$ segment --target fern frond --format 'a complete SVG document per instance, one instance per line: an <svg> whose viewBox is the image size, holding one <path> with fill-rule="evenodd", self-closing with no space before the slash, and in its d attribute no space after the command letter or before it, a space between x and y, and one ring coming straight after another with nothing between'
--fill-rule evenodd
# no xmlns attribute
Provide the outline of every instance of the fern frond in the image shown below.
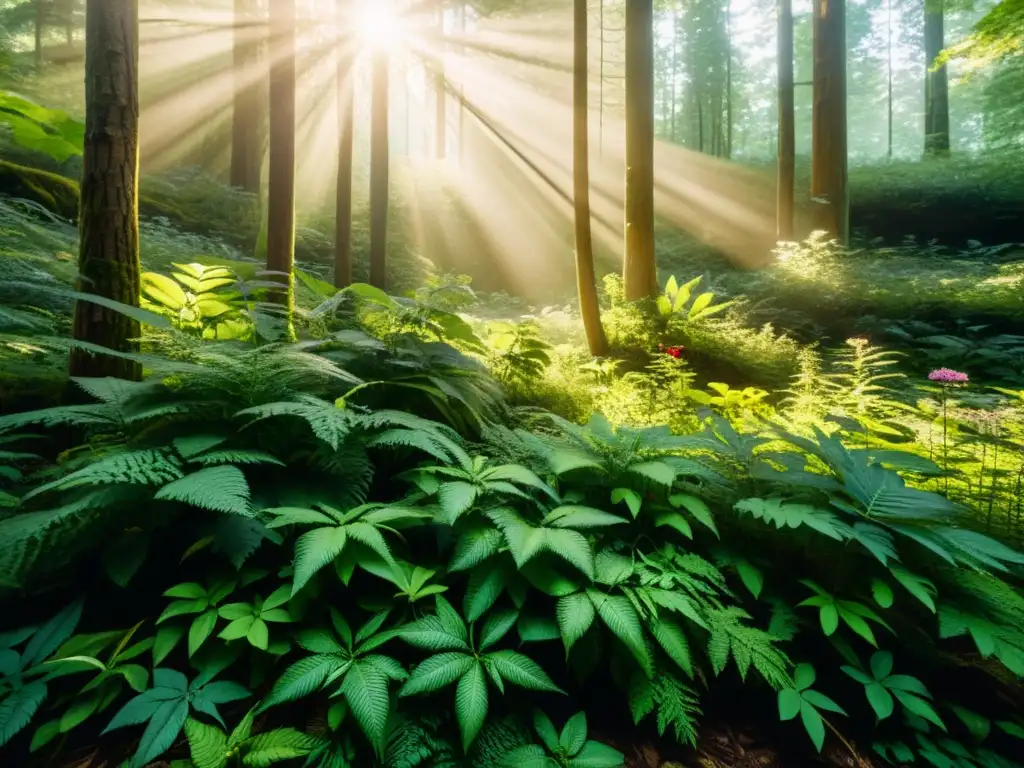
<svg viewBox="0 0 1024 768"><path fill-rule="evenodd" d="M273 402L238 411L235 416L248 416L253 417L246 427L265 419L283 416L289 416L302 419L308 424L314 435L336 451L357 422L359 417L346 409L338 408L333 404L316 397L304 395L291 402Z"/></svg>
<svg viewBox="0 0 1024 768"><path fill-rule="evenodd" d="M48 492L86 486L119 484L150 485L160 485L177 480L184 476L179 459L169 450L147 449L134 451L121 451L107 455L77 471L34 489L23 498L27 499Z"/></svg>
<svg viewBox="0 0 1024 768"><path fill-rule="evenodd" d="M244 474L237 467L225 465L204 468L174 480L158 490L154 497L159 500L176 501L204 509L249 517L253 515L251 507L249 486Z"/></svg>
<svg viewBox="0 0 1024 768"><path fill-rule="evenodd" d="M696 692L667 671L659 669L653 679L648 679L646 675L636 674L631 678L628 694L630 707L634 721L637 725L648 715L655 711L659 735L663 735L670 725L676 741L685 745L695 746L697 735L697 718L702 714Z"/></svg>
<svg viewBox="0 0 1024 768"><path fill-rule="evenodd" d="M707 616L711 632L708 647L708 654L716 676L724 670L731 655L743 679L752 665L773 688L780 690L790 684L789 669L791 662L785 654L774 646L774 636L764 630L741 623L745 619L751 618L742 608L731 606L725 608L709 611Z"/></svg>

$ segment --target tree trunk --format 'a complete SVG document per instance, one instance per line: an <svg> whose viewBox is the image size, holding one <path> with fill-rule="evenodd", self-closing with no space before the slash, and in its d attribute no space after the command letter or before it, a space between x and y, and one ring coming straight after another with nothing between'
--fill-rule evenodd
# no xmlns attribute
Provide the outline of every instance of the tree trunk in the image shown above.
<svg viewBox="0 0 1024 768"><path fill-rule="evenodd" d="M389 137L388 133L389 61L387 51L377 50L373 52L372 73L370 203L370 284L382 290L386 288L387 250L387 231L389 192Z"/></svg>
<svg viewBox="0 0 1024 768"><path fill-rule="evenodd" d="M138 0L88 0L86 38L86 117L81 190L79 272L78 290L139 307L140 277L138 217ZM141 332L139 323L118 312L90 302L80 301L75 304L73 339L121 352L136 351ZM142 365L132 361L75 349L70 354L69 375L83 377L110 376L139 381Z"/></svg>
<svg viewBox="0 0 1024 768"><path fill-rule="evenodd" d="M727 1L724 6L725 18L726 50L725 97L725 108L723 150L723 156L731 159L732 151L732 135L733 131L732 102L733 95L732 70L731 12L731 7Z"/></svg>
<svg viewBox="0 0 1024 768"><path fill-rule="evenodd" d="M626 146L624 290L628 301L655 296L658 291L654 242L654 141L653 0L629 0L625 10Z"/></svg>
<svg viewBox="0 0 1024 768"><path fill-rule="evenodd" d="M577 289L582 320L590 351L593 356L607 356L608 344L602 327L597 292L591 228L591 215L589 195L588 72L588 45L587 0L574 0L573 139L573 159Z"/></svg>
<svg viewBox="0 0 1024 768"><path fill-rule="evenodd" d="M235 29L233 51L234 83L232 137L232 149L230 179L231 185L250 193L259 194L262 165L262 153L261 127L263 119L259 89L260 79L255 76L260 60L260 33L256 23L256 3L252 0L234 0Z"/></svg>
<svg viewBox="0 0 1024 768"><path fill-rule="evenodd" d="M296 12L295 0L269 0L270 36L270 113L267 242L266 270L283 274L270 277L282 283L282 290L273 292L271 300L290 308L293 262L294 258L296 106L296 69L295 58Z"/></svg>
<svg viewBox="0 0 1024 768"><path fill-rule="evenodd" d="M888 119L887 124L887 159L891 161L893 154L893 78L892 23L892 0L887 0L887 115Z"/></svg>
<svg viewBox="0 0 1024 768"><path fill-rule="evenodd" d="M945 65L932 69L936 59L944 48L944 7L943 0L925 0L924 34L925 58L927 70L925 81L926 90L925 103L925 156L947 156L950 149L950 131L947 70Z"/></svg>
<svg viewBox="0 0 1024 768"><path fill-rule="evenodd" d="M464 134L465 126L465 99L464 78L460 78L459 91L458 124L458 156L460 169L463 166L465 161L465 138ZM463 38L465 38L466 30L466 17L467 7L466 2L461 2L459 9L459 31ZM460 53L463 58L463 66L465 66L466 49L464 43L460 45Z"/></svg>
<svg viewBox="0 0 1024 768"><path fill-rule="evenodd" d="M794 62L794 31L792 11L792 0L779 0L778 7L777 55L778 69L778 150L777 185L777 241L792 241L794 234L795 152Z"/></svg>
<svg viewBox="0 0 1024 768"><path fill-rule="evenodd" d="M43 43L42 39L45 22L45 0L35 0L34 9L35 13L34 28L34 61L37 69L41 69L43 64Z"/></svg>
<svg viewBox="0 0 1024 768"><path fill-rule="evenodd" d="M845 29L845 0L813 0L813 64L812 159L812 176L811 193L816 215L815 228L824 231L844 245L849 242L849 202L847 184L846 54Z"/></svg>
<svg viewBox="0 0 1024 768"><path fill-rule="evenodd" d="M351 284L352 276L351 241L352 229L352 191L354 124L354 57L351 47L351 36L347 34L338 43L339 58L336 72L338 95L339 153L337 172L334 283L336 288L343 288ZM338 0L338 13L344 18L342 11L351 6L351 0Z"/></svg>
<svg viewBox="0 0 1024 768"><path fill-rule="evenodd" d="M435 140L436 144L435 151L437 159L444 159L446 155L446 83L444 63L444 11L443 4L439 0L437 15L439 51L435 73L435 82L434 86L436 99L435 110L435 119L436 127Z"/></svg>
<svg viewBox="0 0 1024 768"><path fill-rule="evenodd" d="M676 82L678 74L678 38L679 16L678 8L673 7L672 12L672 44L671 67L671 106L669 138L672 143L676 143L677 139L676 98Z"/></svg>

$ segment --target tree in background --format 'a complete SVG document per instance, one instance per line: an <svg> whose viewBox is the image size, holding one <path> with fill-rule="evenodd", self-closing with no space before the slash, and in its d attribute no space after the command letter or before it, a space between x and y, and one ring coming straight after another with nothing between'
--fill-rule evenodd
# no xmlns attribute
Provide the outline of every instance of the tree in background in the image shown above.
<svg viewBox="0 0 1024 768"><path fill-rule="evenodd" d="M138 95L138 0L88 0L86 38L86 117L81 188L79 274L78 290L133 306L139 306L140 280L138 211L139 102ZM74 310L73 339L125 353L136 349L141 330L138 321L93 302L78 301ZM68 374L79 377L108 376L137 380L142 376L140 364L110 355L94 355L82 349L72 349Z"/></svg>
<svg viewBox="0 0 1024 768"><path fill-rule="evenodd" d="M436 145L435 150L437 159L444 159L446 155L446 81L444 63L444 47L445 43L444 20L444 7L443 0L437 0L437 35L438 47L436 64L434 89L436 98L435 107L435 139Z"/></svg>
<svg viewBox="0 0 1024 768"><path fill-rule="evenodd" d="M944 0L924 0L924 37L925 59L927 70L925 78L925 129L924 152L926 156L934 157L948 155L950 148L950 132L948 78L946 65L939 57L944 48Z"/></svg>
<svg viewBox="0 0 1024 768"><path fill-rule="evenodd" d="M269 176L266 247L266 269L271 272L280 273L272 278L283 283L283 289L272 296L276 302L291 307L292 264L294 260L296 105L296 71L295 54L296 32L296 13L295 0L269 0L270 41L270 64L269 73L270 95Z"/></svg>
<svg viewBox="0 0 1024 768"><path fill-rule="evenodd" d="M653 296L658 292L654 240L654 69L653 0L629 0L625 10L625 47L626 147L624 289L627 300L636 300Z"/></svg>
<svg viewBox="0 0 1024 768"><path fill-rule="evenodd" d="M778 0L777 13L778 121L776 236L779 241L791 241L794 235L795 150L794 79L793 58L794 54L792 0Z"/></svg>
<svg viewBox="0 0 1024 768"><path fill-rule="evenodd" d="M815 228L822 230L845 245L849 239L849 201L847 185L847 136L845 0L813 0L813 84L811 197L815 205Z"/></svg>
<svg viewBox="0 0 1024 768"><path fill-rule="evenodd" d="M262 130L264 117L262 108L261 87L265 87L266 80L257 76L256 71L260 66L262 36L259 24L257 0L234 0L235 24L233 53L234 83L230 184L253 194L259 194L264 150Z"/></svg>
<svg viewBox="0 0 1024 768"><path fill-rule="evenodd" d="M577 290L581 315L591 355L602 356L608 353L608 345L601 322L597 292L592 239L589 188L588 75L588 35L587 0L574 0L573 128L573 164Z"/></svg>
<svg viewBox="0 0 1024 768"><path fill-rule="evenodd" d="M336 0L340 28L345 30L338 38L338 59L336 75L336 85L338 97L339 151L337 174L335 233L334 287L341 288L348 286L352 279L351 241L352 237L352 192L354 125L354 68L355 54L350 33L352 20L351 13L352 0Z"/></svg>
<svg viewBox="0 0 1024 768"><path fill-rule="evenodd" d="M388 115L389 83L389 56L384 46L379 46L372 53L371 137L370 178L370 251L369 280L370 284L383 290L386 286L388 205L389 201L389 119Z"/></svg>

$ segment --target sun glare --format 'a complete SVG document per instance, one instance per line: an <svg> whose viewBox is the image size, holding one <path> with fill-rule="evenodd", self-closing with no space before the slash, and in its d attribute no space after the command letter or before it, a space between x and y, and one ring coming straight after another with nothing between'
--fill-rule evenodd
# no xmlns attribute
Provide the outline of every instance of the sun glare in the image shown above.
<svg viewBox="0 0 1024 768"><path fill-rule="evenodd" d="M386 4L368 6L361 14L357 26L360 36L366 44L376 48L389 47L393 46L399 35L399 27L395 12Z"/></svg>

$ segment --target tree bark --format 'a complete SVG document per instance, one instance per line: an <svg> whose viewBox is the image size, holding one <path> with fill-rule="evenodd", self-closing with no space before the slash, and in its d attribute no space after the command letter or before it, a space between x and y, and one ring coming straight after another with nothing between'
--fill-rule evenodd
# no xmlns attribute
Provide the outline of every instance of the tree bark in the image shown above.
<svg viewBox="0 0 1024 768"><path fill-rule="evenodd" d="M295 145L296 141L296 69L295 58L296 12L295 0L269 0L270 37L270 66L269 71L270 109L269 157L266 270L283 274L270 277L282 283L282 290L272 292L271 300L291 309L294 250Z"/></svg>
<svg viewBox="0 0 1024 768"><path fill-rule="evenodd" d="M338 95L339 153L337 173L334 284L336 288L343 288L351 284L352 276L351 242L352 218L352 195L354 116L354 55L351 44L351 36L345 35L338 43L339 58L336 72ZM351 0L338 0L339 17L346 18L342 10L351 7Z"/></svg>
<svg viewBox="0 0 1024 768"><path fill-rule="evenodd" d="M777 183L777 241L792 241L794 234L795 154L794 60L794 31L792 11L792 0L778 0L777 60L778 64L778 150Z"/></svg>
<svg viewBox="0 0 1024 768"><path fill-rule="evenodd" d="M934 157L948 155L950 148L950 131L947 70L945 65L932 69L936 59L944 48L944 0L925 0L924 33L925 59L927 68L925 82L925 155Z"/></svg>
<svg viewBox="0 0 1024 768"><path fill-rule="evenodd" d="M139 110L138 87L138 0L88 0L86 35L86 118L81 189L79 272L78 290L133 306L139 307L140 276L138 218L138 130ZM74 308L73 339L121 352L137 351L141 331L138 321L92 302L78 301ZM115 377L139 381L142 371L139 363L107 355L95 355L80 349L71 350L68 375L83 377Z"/></svg>
<svg viewBox="0 0 1024 768"><path fill-rule="evenodd" d="M845 34L845 0L813 0L813 63L812 158L812 176L811 195L815 208L816 228L824 231L844 245L849 243L849 203L847 183L846 47Z"/></svg>
<svg viewBox="0 0 1024 768"><path fill-rule="evenodd" d="M446 155L446 83L444 61L445 46L444 39L444 10L443 3L439 0L437 12L438 38L439 49L435 75L435 82L434 87L436 100L435 109L435 122L436 126L435 139L436 144L435 151L437 159L444 159Z"/></svg>
<svg viewBox="0 0 1024 768"><path fill-rule="evenodd" d="M626 148L624 289L627 300L636 300L656 295L658 288L655 260L654 235L654 129L653 0L629 0L625 10Z"/></svg>
<svg viewBox="0 0 1024 768"><path fill-rule="evenodd" d="M389 126L388 113L389 81L389 59L386 51L378 50L373 53L372 70L370 200L370 285L386 290L388 205L389 201Z"/></svg>
<svg viewBox="0 0 1024 768"><path fill-rule="evenodd" d="M234 0L234 16L235 24L233 53L234 83L232 137L232 150L230 176L231 185L250 193L259 194L261 177L263 148L261 133L263 118L261 112L260 85L261 81L255 73L260 64L260 33L256 23L257 4L252 0Z"/></svg>
<svg viewBox="0 0 1024 768"><path fill-rule="evenodd" d="M591 215L589 195L588 72L588 45L587 0L574 0L573 140L573 159L577 289L581 316L590 351L593 356L607 356L608 344L602 326L597 292L591 226Z"/></svg>

